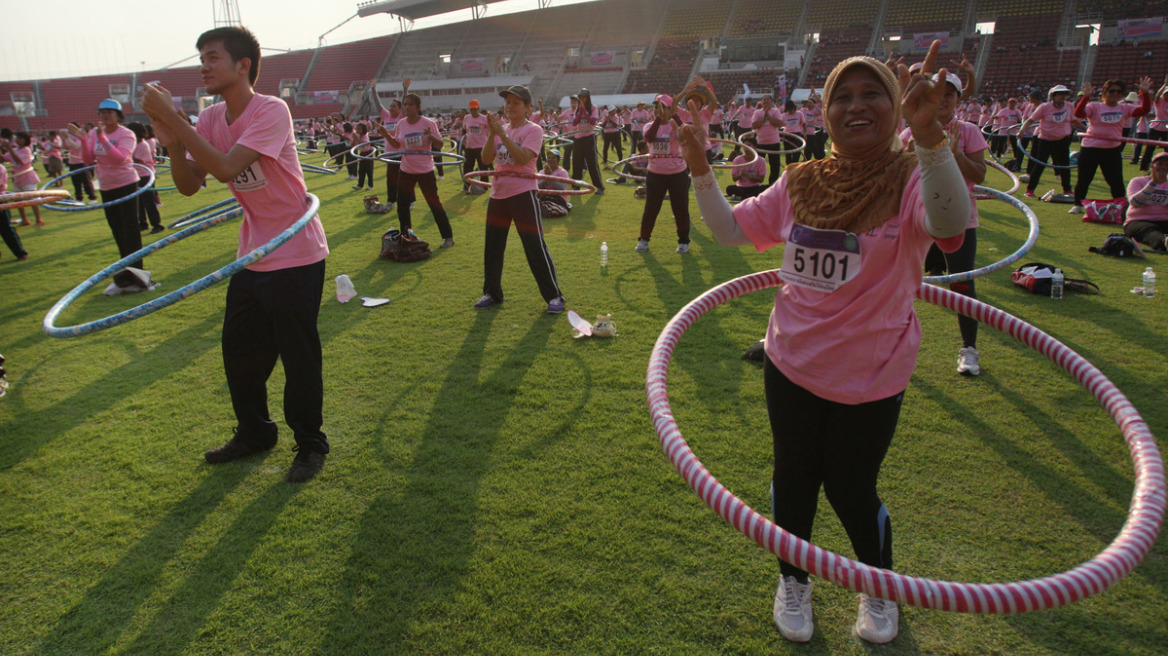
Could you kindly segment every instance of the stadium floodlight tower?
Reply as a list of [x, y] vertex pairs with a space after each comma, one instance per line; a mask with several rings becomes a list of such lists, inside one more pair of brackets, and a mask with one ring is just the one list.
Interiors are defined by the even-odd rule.
[[234, 0], [213, 0], [213, 22], [215, 27], [234, 26], [242, 26], [239, 12], [238, 3]]

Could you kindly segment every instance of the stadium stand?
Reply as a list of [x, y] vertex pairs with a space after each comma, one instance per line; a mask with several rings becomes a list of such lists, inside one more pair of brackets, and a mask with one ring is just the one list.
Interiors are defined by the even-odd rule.
[[315, 65], [307, 80], [302, 80], [301, 91], [308, 93], [316, 91], [335, 90], [344, 93], [354, 81], [365, 83], [377, 74], [381, 64], [392, 47], [394, 38], [387, 36], [340, 44], [322, 48]]
[[792, 33], [800, 16], [804, 9], [804, 3], [790, 0], [740, 0], [727, 36], [734, 38], [750, 38], [764, 36], [774, 36]]

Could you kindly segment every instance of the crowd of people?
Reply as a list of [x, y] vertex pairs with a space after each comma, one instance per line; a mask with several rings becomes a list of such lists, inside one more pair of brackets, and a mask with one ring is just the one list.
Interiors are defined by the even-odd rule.
[[[34, 150], [51, 177], [92, 164], [106, 218], [122, 258], [142, 248], [141, 231], [163, 231], [152, 193], [118, 203], [146, 185], [156, 156], [166, 151], [177, 190], [196, 195], [209, 175], [229, 185], [244, 211], [238, 253], [248, 253], [303, 217], [308, 203], [297, 151], [322, 146], [361, 191], [374, 189], [374, 159], [376, 148], [399, 156], [386, 164], [387, 202], [396, 206], [402, 234], [413, 234], [411, 209], [419, 189], [448, 248], [456, 242], [439, 190], [448, 140], [460, 145], [465, 171], [485, 171], [493, 179], [485, 211], [482, 295], [472, 306], [484, 311], [504, 303], [503, 265], [509, 231], [514, 226], [547, 313], [564, 312], [565, 298], [541, 221], [569, 215], [571, 204], [558, 191], [587, 172], [597, 195], [606, 193], [601, 161], [614, 165], [614, 174], [644, 176], [644, 208], [634, 250], [647, 252], [658, 215], [668, 197], [676, 229], [676, 254], [689, 253], [691, 193], [716, 242], [729, 247], [784, 248], [780, 274], [785, 283], [776, 296], [763, 344], [765, 390], [774, 446], [773, 505], [776, 524], [810, 541], [820, 489], [824, 489], [861, 563], [890, 570], [893, 566], [891, 518], [876, 489], [879, 469], [891, 443], [922, 335], [912, 302], [925, 270], [936, 275], [972, 270], [976, 253], [977, 205], [972, 192], [986, 178], [987, 154], [1026, 169], [1031, 198], [1048, 163], [1056, 165], [1064, 193], [1072, 193], [1067, 162], [1072, 127], [1084, 130], [1071, 212], [1080, 209], [1095, 170], [1101, 170], [1115, 197], [1131, 201], [1126, 232], [1151, 247], [1168, 250], [1168, 154], [1146, 147], [1131, 158], [1148, 174], [1123, 185], [1121, 133], [1168, 137], [1168, 77], [1153, 98], [1151, 78], [1140, 78], [1131, 94], [1122, 80], [1108, 80], [1098, 101], [1087, 83], [1074, 104], [1063, 85], [1026, 98], [979, 99], [969, 62], [956, 64], [966, 77], [937, 68], [938, 43], [918, 66], [854, 56], [835, 65], [822, 92], [799, 103], [767, 93], [754, 102], [720, 104], [700, 76], [679, 92], [631, 107], [598, 107], [584, 88], [564, 108], [547, 108], [522, 84], [499, 91], [498, 112], [484, 111], [478, 100], [455, 114], [426, 115], [407, 78], [387, 108], [374, 91], [377, 115], [359, 119], [335, 115], [295, 125], [284, 101], [254, 92], [261, 52], [253, 35], [240, 28], [216, 28], [197, 42], [206, 90], [223, 97], [192, 124], [162, 87], [148, 84], [140, 103], [150, 123], [126, 123], [122, 104], [109, 98], [96, 106], [97, 125], [70, 124], [64, 132], [2, 134], [0, 156], [12, 163], [15, 190], [37, 189]], [[298, 451], [287, 480], [304, 482], [319, 473], [331, 448], [323, 430], [322, 356], [317, 321], [329, 248], [319, 217], [277, 251], [232, 277], [227, 294], [222, 341], [224, 368], [237, 425], [231, 440], [203, 454], [214, 465], [273, 449], [278, 433], [267, 406], [267, 380], [277, 360], [285, 367], [284, 413]], [[772, 616], [783, 637], [803, 643], [815, 632], [809, 572], [783, 561]], [[862, 594], [854, 632], [869, 643], [887, 643], [899, 633], [897, 603]], [[961, 316], [958, 373], [978, 376], [977, 321]], [[97, 202], [91, 179], [79, 172], [72, 179], [76, 198]], [[0, 233], [18, 259], [28, 258], [6, 215]], [[737, 147], [726, 156], [718, 135], [753, 145], [758, 158]], [[729, 167], [733, 184], [722, 188], [710, 167], [717, 161]], [[972, 281], [950, 287], [975, 298]], [[7, 172], [0, 168], [0, 191], [7, 185]], [[33, 225], [22, 209], [19, 226]], [[465, 182], [460, 193], [477, 193]]]

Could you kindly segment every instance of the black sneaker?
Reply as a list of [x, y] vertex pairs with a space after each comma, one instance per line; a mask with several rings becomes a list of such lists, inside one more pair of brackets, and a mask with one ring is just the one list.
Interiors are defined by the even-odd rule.
[[297, 453], [285, 480], [290, 483], [301, 483], [311, 480], [322, 468], [325, 460], [326, 454], [306, 449], [300, 449], [298, 444], [292, 448]]
[[219, 447], [209, 450], [204, 453], [204, 457], [207, 462], [211, 464], [220, 464], [229, 462], [255, 454], [270, 450], [271, 446], [266, 448], [253, 446], [243, 442], [236, 434], [231, 440]]

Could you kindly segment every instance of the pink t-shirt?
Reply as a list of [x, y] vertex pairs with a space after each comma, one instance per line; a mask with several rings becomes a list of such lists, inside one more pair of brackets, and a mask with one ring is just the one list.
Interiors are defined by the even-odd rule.
[[68, 150], [67, 164], [84, 164], [82, 157], [82, 142], [68, 133], [64, 138], [64, 145]]
[[651, 137], [652, 125], [645, 127], [644, 138], [648, 142], [650, 154], [655, 156], [649, 159], [648, 171], [656, 174], [671, 175], [683, 172], [688, 169], [681, 155], [681, 144], [678, 138], [677, 131], [679, 127], [676, 122], [671, 120], [658, 122], [656, 132]]
[[1070, 103], [1064, 101], [1061, 107], [1056, 105], [1052, 102], [1047, 102], [1040, 105], [1035, 109], [1030, 118], [1039, 122], [1037, 136], [1043, 140], [1056, 141], [1068, 136], [1071, 132], [1072, 126], [1071, 122], [1073, 107]]
[[[961, 151], [967, 155], [988, 150], [989, 146], [980, 128], [970, 123], [959, 121], [957, 123], [960, 134], [958, 135]], [[971, 212], [967, 228], [975, 228], [979, 227], [977, 203], [973, 191], [975, 183], [968, 179], [963, 179], [970, 194]], [[912, 140], [911, 129], [906, 128], [900, 135], [902, 142], [906, 144]]]
[[6, 167], [0, 165], [0, 193], [4, 193], [7, 189], [8, 179], [8, 175]]
[[104, 133], [107, 141], [118, 153], [110, 152], [106, 145], [98, 136], [98, 131], [104, 129], [98, 126], [87, 135], [86, 153], [91, 153], [96, 162], [95, 173], [102, 189], [108, 191], [131, 184], [136, 186], [139, 178], [139, 169], [133, 165], [132, 154], [137, 142], [135, 134], [124, 126], [119, 125], [112, 134]]
[[[530, 151], [534, 155], [539, 153], [543, 138], [543, 130], [539, 125], [528, 121], [516, 128], [512, 127], [509, 121], [504, 121], [503, 126], [505, 135], [519, 146]], [[498, 175], [493, 178], [490, 197], [497, 199], [507, 198], [537, 189], [538, 185], [537, 180], [532, 177], [516, 177], [508, 175]], [[525, 165], [518, 165], [512, 159], [509, 150], [504, 146], [500, 137], [495, 136], [495, 155], [494, 164], [497, 171], [514, 172], [535, 175], [538, 171], [537, 157], [533, 157]]]
[[[745, 164], [749, 159], [745, 154], [736, 157], [733, 163], [735, 165], [731, 172], [735, 173], [744, 174], [749, 173], [761, 179], [766, 179], [766, 159], [762, 156], [755, 157], [753, 162], [749, 164]], [[734, 182], [739, 187], [743, 188], [756, 187], [761, 183], [745, 178], [740, 178]]]
[[993, 118], [993, 129], [997, 132], [1004, 134], [1013, 135], [1017, 134], [1016, 126], [1022, 122], [1022, 112], [1016, 107], [1011, 109], [1007, 106], [997, 111]]
[[[137, 143], [132, 156], [135, 161], [148, 167], [151, 172], [155, 171], [153, 159], [153, 153], [147, 139]], [[139, 179], [149, 177], [145, 170], [135, 166]]]
[[1155, 100], [1153, 105], [1155, 114], [1154, 118], [1149, 123], [1150, 129], [1154, 129], [1160, 131], [1168, 131], [1168, 97], [1162, 96]]
[[606, 114], [602, 122], [604, 133], [617, 133], [623, 126], [623, 122], [618, 112], [611, 115], [612, 116]]
[[14, 142], [14, 147], [5, 155], [5, 159], [13, 163], [13, 182], [16, 187], [23, 188], [34, 186], [39, 183], [39, 178], [32, 164], [32, 151], [31, 146], [21, 147], [16, 147]]
[[806, 129], [804, 115], [799, 111], [788, 113], [785, 112], [780, 115], [784, 125], [784, 131], [801, 135], [805, 133]]
[[[537, 182], [539, 189], [548, 189], [563, 190], [571, 186], [566, 183], [555, 182], [549, 181], [541, 180]], [[560, 167], [549, 173], [545, 169], [540, 171], [540, 173], [557, 177], [569, 178], [569, 174], [564, 168]], [[562, 195], [558, 196], [566, 202], [566, 197]]]
[[776, 107], [772, 107], [767, 113], [762, 109], [755, 110], [751, 121], [751, 125], [763, 118], [762, 126], [757, 128], [757, 143], [767, 145], [780, 142], [779, 129], [763, 117], [768, 115], [782, 121], [782, 112]]
[[[407, 120], [400, 120], [393, 131], [394, 137], [404, 151], [419, 151], [428, 153], [432, 148], [432, 143], [426, 133], [436, 136], [440, 134], [437, 124], [430, 118], [421, 115], [415, 123], [411, 123]], [[422, 174], [435, 171], [433, 156], [426, 154], [424, 155], [402, 155], [401, 171], [410, 174]]]
[[[218, 103], [204, 109], [196, 126], [197, 132], [224, 154], [237, 145], [256, 151], [261, 156], [228, 184], [244, 212], [236, 257], [241, 257], [268, 242], [302, 218], [308, 207], [307, 191], [298, 159], [290, 112], [284, 100], [271, 96], [256, 94], [239, 117], [229, 125], [226, 121], [226, 104]], [[257, 271], [270, 271], [312, 264], [325, 258], [329, 252], [326, 237], [318, 215], [286, 244], [247, 268]]]
[[468, 114], [462, 118], [461, 124], [465, 131], [465, 139], [464, 146], [467, 148], [476, 148], [480, 149], [485, 146], [489, 132], [488, 125], [488, 120], [485, 114], [480, 113], [476, 118], [473, 114]]
[[[1129, 204], [1126, 214], [1125, 224], [1138, 220], [1162, 222], [1168, 221], [1168, 181], [1151, 188], [1151, 197], [1145, 204], [1137, 205], [1133, 203]], [[1131, 179], [1126, 190], [1129, 201], [1147, 186], [1151, 180], [1151, 176], [1142, 176]]]
[[740, 129], [750, 130], [752, 127], [753, 117], [756, 110], [747, 104], [739, 108], [732, 120], [736, 117]]
[[62, 160], [62, 142], [59, 136], [51, 139], [46, 139], [41, 141], [40, 145], [44, 159], [53, 159]]
[[[860, 235], [861, 270], [834, 292], [817, 291], [786, 283], [777, 292], [766, 335], [765, 351], [778, 369], [793, 382], [823, 399], [846, 404], [857, 404], [886, 398], [906, 390], [918, 356], [921, 328], [913, 308], [914, 294], [921, 284], [923, 258], [934, 240], [927, 232], [921, 196], [920, 168], [914, 170], [904, 190], [899, 212], [882, 225]], [[777, 184], [755, 197], [736, 205], [733, 216], [759, 252], [787, 241], [795, 221], [784, 175]]]
[[1088, 119], [1089, 123], [1088, 130], [1082, 136], [1081, 143], [1083, 147], [1106, 148], [1113, 148], [1122, 144], [1118, 139], [1122, 134], [1123, 128], [1128, 122], [1132, 115], [1140, 109], [1140, 105], [1130, 104], [1118, 104], [1113, 107], [1103, 102], [1089, 102], [1082, 109], [1076, 108], [1076, 116]]
[[392, 115], [389, 109], [383, 108], [380, 111], [380, 116], [382, 123], [386, 130], [392, 133], [396, 127], [397, 123], [404, 119], [403, 115], [399, 114], [396, 116]]

